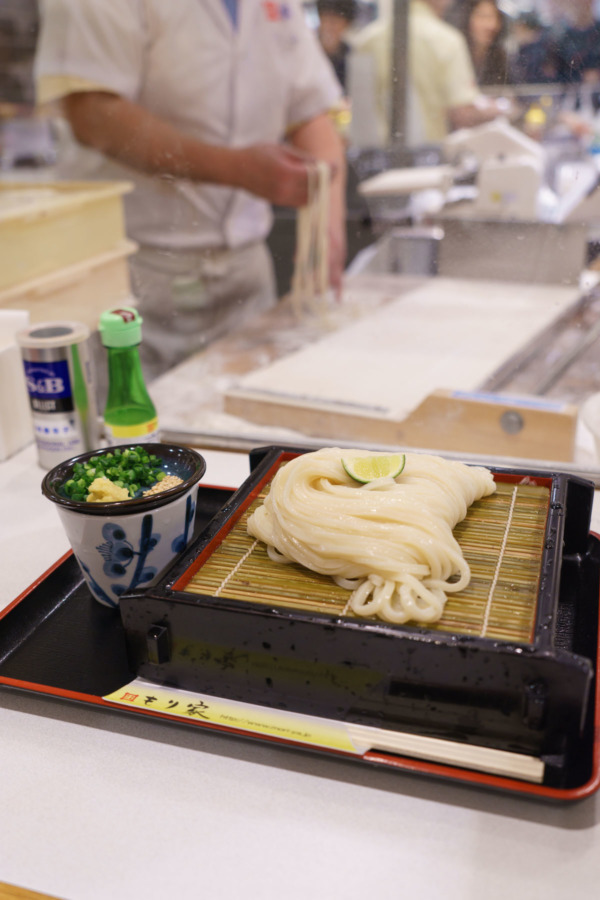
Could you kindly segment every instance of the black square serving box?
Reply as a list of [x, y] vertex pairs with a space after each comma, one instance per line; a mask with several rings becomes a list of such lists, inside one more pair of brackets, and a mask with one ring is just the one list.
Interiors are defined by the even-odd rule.
[[276, 473], [281, 463], [304, 451], [270, 447], [251, 453], [251, 474], [191, 546], [154, 587], [122, 597], [120, 608], [130, 666], [138, 676], [161, 684], [273, 708], [534, 756], [544, 761], [546, 784], [564, 785], [565, 772], [575, 769], [583, 735], [592, 727], [594, 671], [598, 636], [598, 542], [589, 532], [594, 486], [572, 475], [493, 470], [497, 482], [542, 484], [549, 488], [543, 550], [541, 555], [534, 627], [528, 641], [515, 642], [329, 614], [302, 611], [278, 605], [189, 593], [185, 588], [196, 571], [205, 563]]

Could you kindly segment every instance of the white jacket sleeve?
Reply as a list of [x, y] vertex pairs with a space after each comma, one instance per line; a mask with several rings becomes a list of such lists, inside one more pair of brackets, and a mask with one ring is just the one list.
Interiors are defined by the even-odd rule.
[[292, 69], [289, 74], [290, 92], [287, 124], [288, 128], [310, 119], [328, 109], [336, 107], [342, 99], [343, 92], [332, 66], [324, 53], [316, 35], [306, 23], [301, 3], [295, 0], [296, 42], [292, 52], [286, 56], [287, 64]]
[[55, 97], [70, 92], [72, 84], [89, 82], [98, 87], [133, 100], [137, 99], [141, 85], [143, 52], [145, 33], [143, 10], [140, 0], [40, 0], [40, 12], [41, 22], [34, 71], [38, 92], [45, 93], [40, 87], [48, 79], [55, 85], [64, 85], [63, 89], [55, 88]]

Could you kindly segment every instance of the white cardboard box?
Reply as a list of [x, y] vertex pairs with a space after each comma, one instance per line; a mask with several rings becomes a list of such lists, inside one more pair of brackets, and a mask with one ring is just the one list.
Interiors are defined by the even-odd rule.
[[15, 341], [15, 333], [29, 324], [29, 316], [26, 311], [10, 310], [0, 310], [0, 460], [5, 460], [23, 448], [33, 440], [33, 427], [28, 394], [26, 386], [21, 352]]

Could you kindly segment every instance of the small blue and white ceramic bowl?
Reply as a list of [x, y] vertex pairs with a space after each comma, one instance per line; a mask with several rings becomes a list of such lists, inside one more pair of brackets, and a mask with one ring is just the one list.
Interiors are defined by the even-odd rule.
[[184, 479], [181, 484], [154, 495], [107, 503], [72, 500], [61, 493], [59, 488], [71, 477], [74, 464], [118, 449], [110, 447], [86, 453], [62, 462], [47, 473], [42, 483], [42, 494], [57, 506], [60, 518], [86, 582], [94, 598], [105, 606], [117, 608], [120, 596], [129, 591], [152, 584], [175, 557], [185, 550], [193, 534], [199, 483], [206, 470], [205, 459], [193, 449], [176, 445], [146, 442], [143, 449], [159, 458], [166, 473]]

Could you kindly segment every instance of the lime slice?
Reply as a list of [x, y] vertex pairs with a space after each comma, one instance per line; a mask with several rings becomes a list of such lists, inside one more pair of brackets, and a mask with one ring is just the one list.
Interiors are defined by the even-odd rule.
[[342, 465], [349, 476], [356, 481], [362, 483], [368, 483], [378, 478], [389, 477], [395, 478], [403, 471], [406, 459], [405, 454], [395, 454], [391, 455], [382, 455], [342, 459]]

